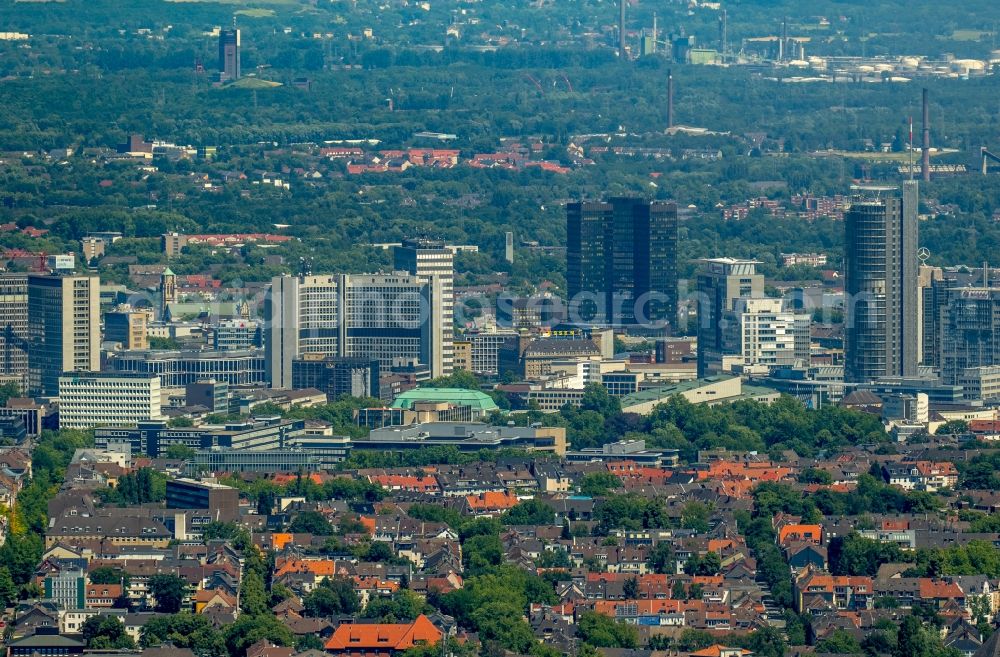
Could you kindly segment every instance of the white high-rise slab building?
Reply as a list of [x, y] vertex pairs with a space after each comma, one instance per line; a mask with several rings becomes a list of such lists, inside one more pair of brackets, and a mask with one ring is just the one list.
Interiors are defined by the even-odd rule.
[[781, 299], [760, 297], [737, 299], [732, 313], [727, 318], [726, 351], [739, 356], [736, 360], [745, 367], [775, 368], [809, 364], [810, 318], [808, 314], [797, 313], [788, 308], [787, 302]]
[[290, 388], [292, 384], [292, 360], [305, 353], [321, 353], [332, 356], [377, 359], [385, 370], [399, 365], [424, 365], [434, 378], [451, 372], [444, 359], [451, 354], [451, 323], [449, 298], [442, 277], [395, 272], [386, 274], [278, 276], [273, 279], [265, 310], [265, 340], [267, 377], [273, 388]]

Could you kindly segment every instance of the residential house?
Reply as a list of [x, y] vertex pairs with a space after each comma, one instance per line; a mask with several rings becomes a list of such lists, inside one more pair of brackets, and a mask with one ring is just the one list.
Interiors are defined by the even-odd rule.
[[793, 582], [796, 610], [801, 613], [817, 602], [822, 603], [833, 609], [852, 610], [871, 608], [874, 598], [874, 586], [871, 578], [862, 576], [835, 576], [823, 571], [819, 571], [811, 567], [806, 567]]
[[485, 517], [497, 516], [517, 505], [519, 501], [516, 495], [508, 492], [486, 492], [475, 495], [469, 495], [465, 497], [465, 502], [462, 510], [470, 515]]
[[886, 463], [883, 467], [884, 476], [890, 485], [894, 485], [907, 490], [917, 490], [934, 492], [947, 488], [953, 489], [958, 483], [958, 471], [954, 464], [948, 461], [918, 461], [910, 462], [904, 462]]
[[363, 623], [344, 623], [338, 626], [325, 644], [326, 651], [334, 657], [394, 657], [409, 649], [420, 646], [435, 645], [443, 639], [443, 633], [422, 613], [411, 623], [394, 624], [382, 623], [371, 624]]
[[790, 524], [781, 527], [778, 531], [778, 544], [782, 547], [787, 547], [790, 543], [797, 542], [810, 542], [818, 545], [823, 543], [823, 530], [821, 525], [811, 524]]
[[88, 608], [112, 608], [116, 600], [122, 597], [123, 591], [121, 584], [87, 584], [85, 588], [85, 606]]

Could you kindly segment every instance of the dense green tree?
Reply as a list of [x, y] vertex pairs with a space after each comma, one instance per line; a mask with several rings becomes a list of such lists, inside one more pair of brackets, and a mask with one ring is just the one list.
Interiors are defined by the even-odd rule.
[[472, 373], [464, 370], [457, 370], [450, 375], [433, 379], [423, 384], [424, 387], [445, 388], [456, 388], [474, 390], [480, 390], [482, 386], [481, 380]]
[[125, 588], [129, 587], [131, 578], [129, 574], [122, 569], [111, 566], [102, 566], [88, 572], [88, 580], [93, 584], [124, 584]]
[[612, 495], [599, 501], [595, 509], [595, 518], [598, 522], [597, 532], [605, 533], [611, 529], [619, 528], [626, 529], [655, 529], [666, 528], [671, 525], [671, 520], [667, 515], [661, 500], [648, 498], [634, 494]]
[[710, 528], [708, 520], [710, 511], [707, 506], [699, 502], [694, 501], [688, 503], [683, 507], [681, 515], [681, 528], [690, 529], [700, 533], [708, 532]]
[[829, 485], [833, 483], [833, 477], [828, 471], [817, 468], [810, 467], [803, 470], [798, 476], [799, 483]]
[[577, 624], [579, 635], [583, 641], [596, 647], [617, 648], [635, 648], [638, 644], [638, 632], [634, 627], [620, 623], [609, 617], [595, 612], [584, 612], [580, 617]]
[[270, 599], [265, 589], [264, 581], [262, 577], [258, 572], [251, 571], [245, 573], [240, 584], [240, 609], [243, 613], [254, 615], [268, 613], [270, 608], [269, 603]]
[[442, 522], [453, 528], [459, 528], [466, 520], [459, 512], [440, 505], [421, 503], [413, 503], [407, 509], [407, 515], [414, 518], [431, 522]]
[[328, 578], [306, 595], [303, 600], [306, 615], [315, 617], [326, 617], [338, 614], [351, 614], [360, 609], [360, 601], [350, 580], [339, 578]]
[[180, 612], [184, 599], [188, 592], [188, 585], [185, 579], [177, 575], [169, 573], [156, 573], [149, 578], [148, 587], [151, 594], [155, 601], [155, 610], [160, 613], [174, 614]]
[[216, 631], [207, 617], [186, 612], [176, 614], [154, 616], [142, 628], [139, 644], [142, 647], [157, 647], [167, 643], [179, 648], [189, 648], [198, 655], [204, 657], [220, 657], [226, 652], [222, 636]]
[[[195, 456], [195, 450], [184, 445], [179, 445], [175, 444], [169, 446], [166, 451], [166, 457], [169, 459], [189, 460]], [[175, 422], [182, 418], [176, 418], [170, 422]], [[171, 426], [179, 426], [174, 424]]]
[[476, 535], [463, 542], [462, 551], [463, 564], [466, 572], [473, 575], [487, 572], [503, 563], [504, 553], [503, 546], [498, 536], [492, 535]]
[[291, 632], [281, 621], [271, 614], [266, 614], [255, 616], [246, 614], [240, 616], [235, 622], [225, 627], [223, 634], [225, 645], [230, 657], [235, 657], [246, 654], [246, 649], [264, 638], [278, 646], [294, 646], [294, 636]]
[[295, 636], [294, 648], [298, 651], [316, 650], [321, 652], [325, 650], [325, 642], [319, 635], [313, 634], [304, 634]]
[[552, 508], [540, 500], [532, 498], [532, 499], [522, 501], [502, 515], [501, 520], [505, 525], [550, 525], [554, 523], [555, 514]]
[[0, 567], [0, 603], [6, 608], [10, 607], [14, 601], [18, 599], [18, 589], [12, 577], [9, 569], [5, 567]]
[[523, 654], [528, 653], [535, 644], [535, 639], [530, 627], [524, 618], [522, 609], [502, 601], [487, 601], [472, 612], [471, 617], [479, 633], [480, 639], [484, 644], [496, 644], [504, 649]]
[[939, 435], [943, 436], [948, 435], [963, 435], [969, 432], [969, 426], [967, 422], [963, 420], [950, 420], [940, 425], [935, 432], [935, 435]]
[[6, 405], [8, 400], [12, 397], [17, 397], [21, 395], [20, 387], [15, 382], [6, 382], [1, 384], [0, 385], [0, 405]]
[[391, 623], [412, 621], [421, 614], [431, 613], [432, 609], [423, 597], [407, 589], [399, 589], [388, 597], [374, 597], [365, 605], [362, 616], [366, 618], [376, 618], [383, 622]]
[[716, 552], [708, 552], [701, 556], [694, 554], [685, 562], [684, 567], [685, 572], [690, 575], [708, 576], [717, 575], [721, 567], [721, 556]]
[[88, 618], [84, 623], [81, 629], [81, 634], [88, 648], [108, 650], [131, 649], [135, 647], [135, 642], [126, 632], [123, 622], [117, 616], [99, 615]]
[[588, 472], [578, 479], [577, 484], [580, 494], [593, 497], [602, 496], [611, 491], [621, 488], [622, 483], [620, 478], [608, 472]]
[[826, 653], [846, 655], [858, 655], [862, 653], [861, 645], [853, 635], [846, 631], [837, 629], [816, 644], [815, 648], [817, 653]]
[[675, 566], [675, 555], [671, 544], [667, 541], [658, 541], [648, 553], [647, 562], [650, 568], [657, 574], [673, 574]]
[[316, 511], [300, 511], [293, 519], [288, 527], [288, 531], [298, 533], [310, 533], [319, 536], [329, 536], [334, 534], [334, 529], [330, 522], [320, 513]]
[[866, 539], [855, 533], [842, 537], [835, 537], [830, 540], [828, 547], [829, 560], [831, 572], [837, 575], [862, 575], [873, 576], [877, 573], [879, 566], [885, 563], [893, 563], [908, 560], [908, 556], [895, 544]]

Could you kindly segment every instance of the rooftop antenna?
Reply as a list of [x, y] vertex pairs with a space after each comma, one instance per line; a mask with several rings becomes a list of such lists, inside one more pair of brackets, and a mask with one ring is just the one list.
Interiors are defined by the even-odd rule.
[[930, 166], [930, 137], [929, 114], [928, 89], [924, 88], [922, 92], [923, 131], [922, 170], [923, 182], [930, 182], [931, 177]]
[[913, 181], [914, 177], [913, 152], [913, 119], [911, 115], [909, 118], [909, 150], [908, 154], [909, 180]]

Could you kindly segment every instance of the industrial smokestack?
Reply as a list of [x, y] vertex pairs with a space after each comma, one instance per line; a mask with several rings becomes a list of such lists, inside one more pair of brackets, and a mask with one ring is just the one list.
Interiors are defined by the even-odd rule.
[[625, 40], [625, 6], [626, 0], [619, 0], [619, 47], [620, 59], [626, 59]]
[[667, 120], [668, 125], [667, 126], [668, 130], [672, 128], [674, 124], [673, 120], [674, 118], [674, 83], [672, 75], [672, 71], [668, 69], [667, 90], [668, 99], [667, 100], [668, 105], [667, 110], [668, 115]]
[[728, 33], [727, 14], [727, 10], [723, 9], [721, 14], [720, 35], [720, 45], [722, 54], [725, 56], [728, 51]]
[[654, 54], [657, 50], [657, 40], [658, 34], [657, 15], [655, 11], [653, 15], [652, 40], [652, 47], [651, 49]]
[[929, 113], [928, 91], [926, 87], [922, 91], [922, 108], [923, 130], [922, 155], [922, 177], [924, 182], [930, 182], [930, 136]]

